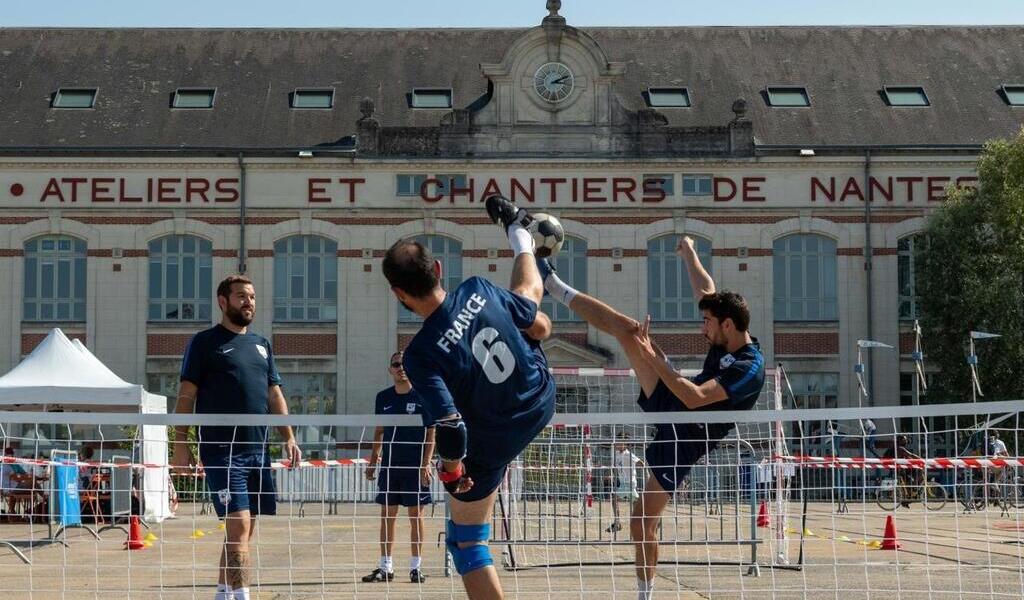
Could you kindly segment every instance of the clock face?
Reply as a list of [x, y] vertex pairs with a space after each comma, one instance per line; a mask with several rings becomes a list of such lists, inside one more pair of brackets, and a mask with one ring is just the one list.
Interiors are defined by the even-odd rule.
[[551, 103], [561, 102], [570, 96], [574, 87], [574, 76], [566, 65], [556, 62], [550, 62], [539, 67], [534, 76], [534, 87], [537, 94], [544, 100]]

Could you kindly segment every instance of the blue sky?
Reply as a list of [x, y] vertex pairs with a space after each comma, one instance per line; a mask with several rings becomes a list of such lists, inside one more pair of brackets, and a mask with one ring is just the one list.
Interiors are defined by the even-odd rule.
[[[527, 27], [537, 25], [545, 13], [543, 0], [107, 0], [0, 0], [0, 26], [111, 27]], [[564, 0], [561, 13], [575, 26], [737, 25], [874, 24], [1024, 24], [1024, 0], [756, 0]]]

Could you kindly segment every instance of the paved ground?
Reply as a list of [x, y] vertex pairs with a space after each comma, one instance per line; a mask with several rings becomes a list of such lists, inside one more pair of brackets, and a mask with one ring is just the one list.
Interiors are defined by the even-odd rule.
[[[838, 514], [828, 504], [812, 504], [808, 512], [801, 571], [767, 568], [776, 547], [760, 547], [761, 577], [748, 576], [749, 546], [707, 546], [702, 540], [748, 538], [750, 530], [750, 509], [725, 507], [721, 514], [706, 515], [704, 508], [680, 507], [663, 521], [665, 539], [700, 542], [695, 545], [665, 544], [661, 551], [661, 565], [654, 598], [828, 598], [846, 600], [874, 598], [1024, 598], [1024, 511], [1002, 516], [997, 509], [965, 515], [948, 505], [942, 511], [926, 513], [918, 506], [895, 513], [902, 551], [887, 551], [876, 548], [882, 536], [886, 516], [875, 506], [851, 506], [850, 513]], [[109, 530], [98, 543], [81, 529], [68, 532], [68, 546], [41, 543], [47, 528], [22, 524], [0, 524], [0, 539], [37, 540], [34, 545], [20, 544], [34, 563], [24, 566], [11, 551], [0, 546], [0, 600], [68, 598], [210, 598], [222, 533], [214, 517], [199, 514], [195, 505], [182, 505], [178, 517], [152, 529], [159, 539], [144, 551], [122, 551], [123, 533]], [[258, 534], [258, 582], [254, 599], [368, 598], [464, 598], [459, 580], [443, 576], [443, 554], [436, 541], [444, 523], [440, 507], [428, 518], [425, 557], [426, 585], [410, 584], [405, 577], [408, 553], [406, 524], [400, 521], [396, 554], [397, 580], [390, 585], [361, 583], [358, 579], [374, 567], [378, 555], [375, 505], [339, 505], [339, 515], [323, 515], [320, 506], [308, 507], [304, 517], [297, 516], [297, 505], [282, 505], [280, 516], [263, 519]], [[557, 540], [561, 543], [516, 545], [512, 554], [520, 569], [500, 571], [508, 597], [525, 599], [636, 598], [630, 546], [602, 531], [609, 523], [610, 506], [599, 504], [585, 515], [567, 516], [574, 508], [547, 506], [539, 516], [536, 507], [519, 507], [512, 533], [525, 540]], [[800, 546], [799, 518], [792, 518], [789, 548], [791, 562], [798, 562]], [[495, 559], [509, 560], [507, 547], [494, 547]], [[758, 536], [770, 536], [771, 529], [758, 529]], [[573, 566], [544, 567], [564, 562]]]

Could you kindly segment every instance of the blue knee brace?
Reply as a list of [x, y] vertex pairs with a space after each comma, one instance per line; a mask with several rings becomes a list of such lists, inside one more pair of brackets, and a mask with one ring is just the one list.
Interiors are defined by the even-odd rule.
[[[489, 548], [486, 544], [490, 536], [490, 524], [460, 525], [449, 519], [447, 523], [446, 536], [446, 545], [454, 563], [456, 571], [461, 575], [492, 565], [493, 561], [490, 554]], [[457, 547], [459, 542], [484, 542], [484, 544], [477, 544], [462, 548]]]

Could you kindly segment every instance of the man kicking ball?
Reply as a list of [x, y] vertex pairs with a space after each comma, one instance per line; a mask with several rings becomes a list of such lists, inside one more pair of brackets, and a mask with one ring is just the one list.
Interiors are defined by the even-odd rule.
[[451, 517], [446, 526], [446, 545], [471, 600], [503, 598], [500, 583], [487, 545], [495, 494], [509, 464], [548, 423], [554, 411], [555, 385], [538, 342], [551, 334], [551, 320], [537, 309], [543, 294], [542, 282], [533, 253], [534, 241], [514, 209], [495, 205], [492, 218], [503, 222], [516, 257], [510, 290], [497, 287], [486, 279], [472, 276], [449, 293], [441, 287], [441, 265], [423, 245], [413, 240], [400, 240], [387, 250], [382, 269], [397, 299], [425, 321], [405, 350], [403, 364], [412, 386], [423, 399], [424, 426], [436, 426], [436, 448], [441, 460], [438, 476], [451, 496], [449, 503]]
[[[641, 324], [591, 296], [578, 292], [560, 280], [548, 260], [538, 260], [546, 290], [557, 301], [569, 307], [591, 325], [614, 336], [623, 348], [642, 389], [637, 402], [645, 413], [694, 410], [746, 410], [754, 406], [764, 384], [764, 360], [756, 340], [747, 333], [750, 319], [747, 303], [739, 294], [727, 291], [717, 292], [710, 276], [701, 264], [690, 237], [683, 237], [675, 250], [683, 261], [703, 318], [702, 332], [711, 345], [700, 374], [691, 379], [679, 375], [649, 334], [650, 317]], [[715, 448], [735, 425], [727, 423], [656, 425], [656, 435], [644, 453], [650, 472], [640, 498], [634, 503], [630, 525], [631, 537], [635, 544], [639, 600], [651, 598], [658, 555], [657, 523], [676, 487], [681, 484], [693, 465]], [[520, 214], [519, 220], [529, 220], [528, 214]]]

